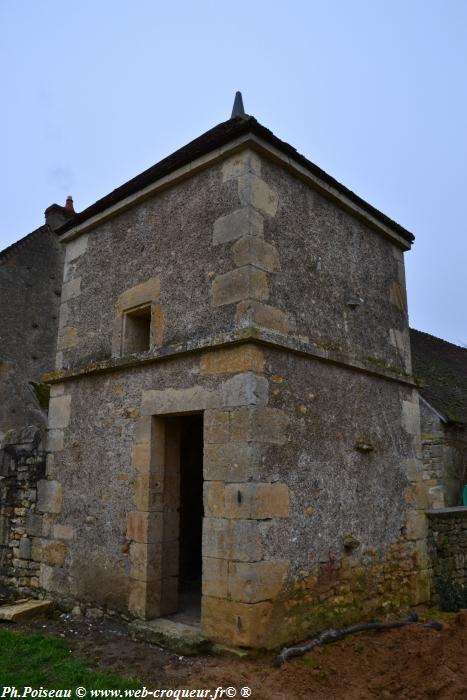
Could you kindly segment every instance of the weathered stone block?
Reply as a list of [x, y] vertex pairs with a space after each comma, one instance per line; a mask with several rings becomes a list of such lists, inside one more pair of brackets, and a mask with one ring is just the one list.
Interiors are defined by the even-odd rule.
[[49, 407], [49, 430], [61, 429], [65, 428], [69, 425], [71, 410], [71, 395], [63, 395], [50, 399]]
[[204, 412], [204, 439], [205, 443], [215, 443], [222, 444], [228, 442], [230, 439], [230, 411], [225, 411], [212, 409]]
[[418, 459], [406, 459], [405, 462], [405, 467], [407, 478], [411, 481], [418, 481], [422, 479], [423, 473], [423, 466], [422, 462]]
[[204, 557], [203, 560], [202, 587], [202, 594], [204, 595], [222, 598], [227, 598], [227, 593], [228, 563], [225, 559], [218, 559], [210, 557]]
[[66, 326], [61, 329], [58, 335], [57, 349], [62, 350], [68, 349], [73, 347], [77, 345], [79, 340], [78, 331], [75, 327], [70, 326]]
[[418, 510], [410, 511], [407, 517], [406, 530], [406, 538], [409, 540], [417, 540], [426, 538], [427, 529], [426, 514], [422, 511]]
[[269, 272], [277, 272], [280, 268], [280, 263], [279, 254], [276, 248], [262, 239], [248, 236], [239, 239], [233, 247], [234, 263], [239, 267], [247, 265], [251, 265]]
[[261, 470], [261, 451], [258, 445], [242, 443], [229, 443], [225, 444], [206, 444], [204, 452], [204, 477], [206, 481], [244, 482], [253, 479], [259, 479]]
[[235, 303], [242, 300], [251, 299], [262, 301], [269, 299], [269, 293], [268, 278], [266, 272], [249, 265], [244, 266], [233, 270], [218, 276], [212, 281], [212, 305], [216, 307], [229, 304]]
[[63, 303], [77, 297], [81, 294], [81, 277], [76, 277], [71, 280], [63, 284], [62, 287], [61, 302]]
[[420, 413], [418, 401], [414, 402], [410, 401], [402, 401], [402, 428], [408, 433], [412, 435], [419, 436], [420, 434]]
[[256, 175], [252, 173], [248, 173], [238, 178], [238, 191], [241, 203], [245, 206], [250, 205], [264, 214], [273, 217], [276, 215], [279, 201], [278, 195], [266, 182]]
[[116, 308], [121, 311], [152, 302], [155, 302], [159, 300], [160, 292], [160, 277], [156, 276], [145, 281], [123, 292], [118, 298], [116, 304]]
[[431, 487], [428, 491], [428, 507], [432, 509], [437, 509], [445, 507], [445, 487], [442, 485], [438, 485]]
[[231, 412], [230, 417], [230, 439], [235, 442], [250, 441], [281, 445], [287, 441], [288, 434], [289, 418], [285, 412], [279, 409], [264, 407], [245, 407]]
[[66, 525], [58, 524], [54, 524], [52, 527], [52, 538], [59, 540], [64, 540], [68, 541], [74, 539], [74, 528], [70, 526]]
[[159, 304], [151, 304], [151, 336], [150, 343], [151, 347], [158, 348], [162, 346], [163, 342], [165, 323], [165, 313], [163, 307]]
[[250, 372], [236, 375], [222, 384], [221, 389], [222, 405], [226, 407], [232, 407], [254, 405], [262, 406], [267, 404], [269, 396], [269, 383], [266, 378]]
[[45, 513], [60, 513], [62, 506], [62, 486], [58, 481], [40, 480], [37, 484], [37, 511]]
[[137, 444], [150, 444], [151, 440], [151, 434], [152, 416], [141, 416], [135, 421], [134, 436], [134, 442]]
[[42, 546], [43, 540], [39, 537], [33, 537], [31, 541], [31, 551], [30, 556], [33, 561], [40, 562], [42, 561]]
[[42, 562], [50, 566], [63, 566], [67, 550], [67, 546], [63, 542], [55, 541], [43, 540], [42, 545]]
[[135, 479], [134, 488], [134, 494], [133, 501], [136, 507], [140, 511], [158, 511], [162, 510], [164, 502], [163, 483], [161, 479], [148, 474], [141, 474]]
[[285, 334], [287, 334], [289, 329], [288, 317], [286, 313], [274, 307], [251, 300], [247, 301], [242, 301], [238, 304], [235, 319], [237, 327], [242, 328], [256, 327], [270, 330]]
[[19, 557], [22, 559], [30, 559], [31, 557], [32, 545], [30, 537], [23, 537], [19, 543]]
[[55, 384], [51, 386], [50, 387], [50, 398], [55, 398], [55, 397], [63, 395], [65, 392], [65, 384], [63, 383], [58, 383], [60, 384]]
[[245, 149], [240, 152], [228, 158], [224, 163], [222, 167], [223, 183], [233, 178], [237, 178], [248, 173], [253, 173], [259, 176], [261, 173], [261, 161], [260, 156], [250, 149]]
[[253, 603], [275, 599], [281, 592], [286, 579], [289, 563], [283, 559], [257, 562], [228, 562], [228, 597], [238, 602]]
[[427, 509], [429, 505], [428, 492], [426, 481], [418, 481], [408, 486], [404, 491], [405, 500], [409, 503], [416, 509]]
[[65, 243], [65, 264], [69, 263], [74, 260], [83, 255], [87, 248], [88, 242], [88, 234], [83, 234], [76, 238], [71, 241]]
[[151, 445], [148, 441], [143, 443], [136, 443], [133, 449], [133, 453], [132, 464], [135, 469], [141, 474], [149, 473], [151, 466]]
[[143, 415], [166, 414], [193, 411], [198, 411], [210, 408], [215, 408], [219, 406], [219, 400], [217, 392], [212, 392], [200, 386], [194, 386], [184, 389], [149, 390], [143, 391], [141, 414]]
[[163, 535], [163, 512], [151, 512], [133, 511], [128, 514], [126, 538], [141, 543], [158, 543], [162, 541]]
[[130, 565], [130, 578], [145, 581], [153, 581], [160, 580], [162, 575], [162, 548], [160, 544], [153, 543], [149, 548], [146, 543], [131, 542], [129, 551]]
[[231, 374], [252, 371], [260, 373], [264, 372], [264, 353], [260, 348], [250, 344], [243, 344], [235, 347], [217, 350], [205, 353], [201, 356], [200, 367], [201, 374]]
[[251, 207], [242, 207], [228, 215], [221, 217], [215, 221], [213, 228], [213, 245], [224, 244], [244, 236], [257, 237], [261, 237], [263, 233], [264, 220], [261, 214]]
[[272, 484], [266, 483], [247, 483], [245, 484], [226, 484], [225, 489], [225, 512], [224, 517], [231, 518], [245, 518], [258, 519], [284, 518], [289, 516], [289, 490], [287, 484], [276, 483]]
[[389, 298], [391, 303], [399, 309], [405, 314], [407, 314], [407, 301], [405, 289], [405, 282], [401, 283], [398, 281], [396, 281], [391, 284]]
[[33, 536], [40, 537], [42, 534], [42, 515], [36, 514], [29, 511], [26, 516], [25, 525], [27, 534]]
[[129, 583], [128, 604], [129, 612], [133, 615], [142, 619], [148, 619], [161, 615], [160, 607], [161, 597], [161, 581], [144, 581], [130, 578]]
[[60, 429], [54, 430], [49, 429], [47, 435], [47, 452], [57, 452], [62, 450], [64, 445], [64, 431]]
[[225, 483], [222, 481], [204, 481], [203, 488], [203, 500], [205, 517], [226, 517], [225, 496]]
[[0, 609], [0, 620], [8, 622], [23, 622], [45, 617], [50, 612], [53, 605], [52, 601], [46, 600], [29, 600], [9, 605], [2, 605]]
[[214, 641], [235, 646], [242, 646], [260, 648], [267, 645], [268, 630], [271, 622], [272, 606], [269, 602], [264, 602], [253, 604], [240, 603], [207, 596], [203, 596], [202, 607], [202, 618], [201, 627], [203, 635]]
[[258, 561], [264, 556], [260, 531], [257, 522], [252, 520], [230, 520], [219, 518], [204, 518], [203, 525], [203, 554], [208, 557], [246, 561]]

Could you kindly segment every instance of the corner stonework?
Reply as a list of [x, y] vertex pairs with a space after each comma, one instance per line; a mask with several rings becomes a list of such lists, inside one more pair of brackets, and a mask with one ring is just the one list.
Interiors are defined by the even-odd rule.
[[266, 643], [274, 600], [284, 587], [288, 573], [289, 561], [266, 559], [261, 522], [289, 518], [289, 488], [285, 483], [264, 481], [262, 461], [270, 446], [285, 444], [288, 439], [289, 419], [284, 411], [269, 406], [269, 383], [264, 374], [265, 361], [262, 350], [253, 344], [246, 343], [235, 347], [205, 352], [199, 359], [200, 376], [218, 381], [213, 390], [194, 385], [185, 389], [144, 390], [142, 395], [141, 414], [136, 423], [133, 447], [133, 466], [135, 471], [134, 502], [136, 510], [128, 514], [127, 530], [130, 552], [129, 610], [135, 616], [145, 618], [169, 614], [177, 609], [178, 501], [179, 482], [176, 422], [171, 416], [188, 412], [204, 412], [204, 494], [202, 596], [201, 632], [211, 640], [236, 646], [261, 647]]
[[84, 234], [66, 244], [65, 255], [63, 279], [59, 317], [56, 361], [55, 365], [57, 369], [62, 369], [64, 362], [64, 353], [79, 344], [79, 337], [78, 330], [74, 327], [69, 325], [70, 303], [81, 295], [81, 287], [82, 277], [76, 274], [79, 260], [86, 252], [88, 244], [88, 234]]
[[264, 218], [276, 216], [279, 203], [278, 195], [261, 177], [261, 158], [248, 148], [225, 161], [222, 171], [223, 183], [236, 181], [237, 185], [240, 208], [231, 213], [216, 220], [213, 226], [213, 246], [234, 243], [232, 250], [232, 262], [235, 269], [213, 278], [211, 292], [212, 306], [217, 307], [237, 303], [235, 322], [237, 329], [256, 326], [284, 334], [288, 334], [288, 318], [285, 312], [266, 303], [270, 298], [270, 275], [280, 271], [280, 262], [278, 250], [272, 243], [264, 241]]
[[62, 511], [63, 495], [62, 485], [58, 479], [59, 475], [55, 463], [55, 455], [63, 450], [65, 439], [65, 432], [69, 425], [71, 417], [71, 395], [65, 393], [65, 384], [56, 384], [51, 387], [46, 448], [47, 456], [45, 479], [38, 482], [36, 512], [42, 514], [42, 525], [41, 536], [34, 537], [32, 543], [32, 558], [40, 564], [40, 587], [47, 591], [54, 592], [66, 592], [59, 590], [61, 573], [68, 551], [68, 544], [74, 537], [74, 529], [68, 525], [56, 523]]

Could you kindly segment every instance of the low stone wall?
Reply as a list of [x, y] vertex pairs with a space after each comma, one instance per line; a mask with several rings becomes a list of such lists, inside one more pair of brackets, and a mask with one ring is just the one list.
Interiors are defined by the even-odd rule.
[[28, 427], [19, 432], [11, 431], [6, 434], [0, 449], [0, 584], [13, 589], [23, 595], [37, 595], [39, 586], [39, 575], [40, 563], [34, 555], [35, 550], [34, 541], [39, 541], [42, 533], [42, 515], [36, 512], [37, 482], [45, 475], [45, 453], [41, 447], [42, 432], [36, 427]]
[[453, 507], [438, 510], [428, 511], [429, 532], [428, 537], [428, 544], [433, 566], [434, 587], [433, 598], [434, 603], [443, 607], [450, 605], [461, 606], [467, 598], [467, 507]]

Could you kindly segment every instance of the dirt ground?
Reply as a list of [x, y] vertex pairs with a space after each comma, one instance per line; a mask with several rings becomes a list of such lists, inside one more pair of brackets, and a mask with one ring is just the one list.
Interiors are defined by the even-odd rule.
[[191, 657], [177, 657], [146, 643], [130, 641], [121, 622], [105, 620], [74, 620], [68, 616], [26, 624], [4, 626], [30, 632], [38, 632], [64, 637], [76, 655], [85, 659], [88, 666], [101, 670], [110, 669], [123, 675], [140, 678], [148, 689], [165, 688], [214, 688], [231, 686], [237, 689], [237, 696], [241, 697], [240, 688], [250, 687], [252, 700], [302, 700], [310, 698], [318, 700], [415, 699], [422, 698], [467, 700], [467, 610], [454, 615], [443, 615], [443, 629], [439, 631], [416, 625], [389, 631], [358, 634], [336, 643], [320, 648], [277, 669], [272, 667], [272, 655], [246, 659], [219, 656]]

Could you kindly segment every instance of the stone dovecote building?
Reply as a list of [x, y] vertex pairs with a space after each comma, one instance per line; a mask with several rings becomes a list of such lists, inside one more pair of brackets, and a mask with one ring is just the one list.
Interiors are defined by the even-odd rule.
[[224, 122], [67, 221], [56, 232], [65, 252], [55, 369], [44, 377], [50, 387], [46, 474], [38, 483], [34, 517], [41, 518], [41, 531], [30, 538], [32, 561], [38, 564], [34, 587], [65, 605], [101, 606], [138, 618], [200, 619], [201, 633], [209, 640], [235, 646], [271, 648], [322, 627], [415, 606], [429, 600], [431, 575], [425, 514], [433, 484], [423, 481], [418, 391], [412, 373], [403, 258], [414, 236], [348, 190], [250, 117], [242, 114]]

